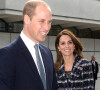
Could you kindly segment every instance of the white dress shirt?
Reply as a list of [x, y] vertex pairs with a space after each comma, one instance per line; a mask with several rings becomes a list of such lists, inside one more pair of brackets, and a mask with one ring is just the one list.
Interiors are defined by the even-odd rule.
[[92, 62], [94, 65], [95, 67], [95, 61], [92, 61]]
[[[35, 43], [30, 39], [29, 39], [22, 31], [20, 35], [22, 39], [29, 51], [35, 63], [39, 73], [40, 74], [37, 64], [36, 57], [35, 48], [34, 47]], [[42, 63], [44, 70], [45, 73], [45, 70], [42, 57], [41, 54], [40, 50], [39, 48], [39, 53]], [[38, 44], [39, 44], [39, 43], [38, 42]]]

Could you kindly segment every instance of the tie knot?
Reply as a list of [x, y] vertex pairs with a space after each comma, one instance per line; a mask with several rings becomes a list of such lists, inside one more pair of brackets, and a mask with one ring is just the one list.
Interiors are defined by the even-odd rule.
[[37, 51], [39, 46], [38, 44], [35, 44], [34, 47]]

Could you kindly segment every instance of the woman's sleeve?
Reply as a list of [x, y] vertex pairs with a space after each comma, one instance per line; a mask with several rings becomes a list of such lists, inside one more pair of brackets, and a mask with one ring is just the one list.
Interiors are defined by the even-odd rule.
[[83, 78], [83, 90], [94, 90], [94, 80], [93, 75], [92, 66], [91, 62], [87, 62], [87, 63], [83, 65], [83, 70], [82, 74]]

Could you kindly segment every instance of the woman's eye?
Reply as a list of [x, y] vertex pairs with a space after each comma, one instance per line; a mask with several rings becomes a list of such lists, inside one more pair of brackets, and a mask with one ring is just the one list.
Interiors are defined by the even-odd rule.
[[71, 41], [68, 43], [73, 43]]
[[67, 43], [71, 44], [74, 42], [70, 41]]
[[66, 43], [62, 42], [61, 45], [64, 45]]

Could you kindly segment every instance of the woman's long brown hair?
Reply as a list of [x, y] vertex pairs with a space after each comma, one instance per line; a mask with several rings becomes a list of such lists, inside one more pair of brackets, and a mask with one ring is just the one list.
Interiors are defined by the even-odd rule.
[[84, 56], [82, 50], [83, 52], [83, 47], [81, 43], [77, 37], [70, 31], [67, 29], [62, 30], [59, 34], [58, 34], [56, 38], [55, 45], [57, 55], [55, 63], [55, 68], [57, 73], [58, 72], [61, 65], [62, 65], [63, 61], [63, 57], [61, 53], [58, 49], [59, 41], [61, 36], [64, 35], [68, 35], [72, 40], [75, 46], [75, 50], [74, 50], [73, 54], [76, 54], [82, 57], [83, 59]]

